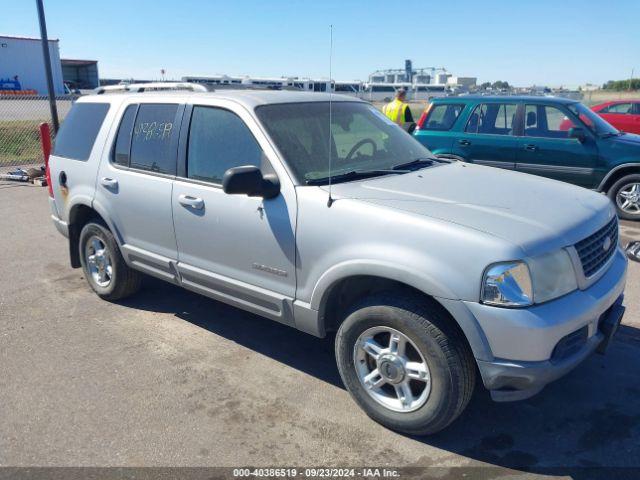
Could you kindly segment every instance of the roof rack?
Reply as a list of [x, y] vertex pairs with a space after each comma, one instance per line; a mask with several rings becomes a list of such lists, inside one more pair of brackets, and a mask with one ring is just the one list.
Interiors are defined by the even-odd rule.
[[99, 95], [107, 93], [119, 93], [126, 92], [139, 93], [147, 91], [156, 91], [183, 90], [203, 92], [211, 91], [203, 85], [195, 83], [181, 82], [152, 82], [148, 83], [142, 83], [115, 85], [111, 86], [99, 87], [94, 90], [95, 94]]

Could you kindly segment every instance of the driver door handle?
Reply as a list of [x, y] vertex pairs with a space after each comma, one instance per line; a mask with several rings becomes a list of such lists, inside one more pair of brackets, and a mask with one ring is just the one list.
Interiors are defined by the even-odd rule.
[[535, 151], [539, 148], [535, 145], [531, 144], [526, 144], [524, 148], [529, 151]]
[[179, 203], [183, 206], [199, 210], [204, 208], [204, 200], [198, 197], [194, 197], [189, 195], [181, 194], [178, 198]]
[[471, 145], [471, 142], [468, 140], [464, 139], [460, 139], [459, 141], [458, 139], [458, 143], [463, 146], [467, 146]]

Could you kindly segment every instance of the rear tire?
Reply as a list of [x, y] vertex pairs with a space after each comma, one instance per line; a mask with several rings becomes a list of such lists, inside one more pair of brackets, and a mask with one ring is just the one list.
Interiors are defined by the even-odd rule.
[[85, 277], [93, 290], [102, 298], [109, 301], [119, 300], [127, 297], [138, 291], [141, 284], [142, 274], [130, 268], [125, 262], [114, 236], [106, 226], [101, 221], [93, 221], [85, 225], [81, 231], [79, 238], [79, 249], [81, 264]]
[[[445, 428], [459, 416], [468, 404], [475, 387], [475, 368], [473, 356], [463, 335], [446, 312], [431, 299], [390, 292], [366, 298], [356, 305], [339, 328], [336, 338], [336, 358], [342, 380], [355, 401], [372, 419], [393, 430], [414, 435], [426, 435], [435, 433]], [[405, 355], [394, 356], [385, 352], [393, 351], [391, 337], [405, 338]], [[383, 347], [382, 353], [376, 357], [368, 351], [376, 350], [379, 346]], [[428, 367], [422, 367], [423, 374], [415, 375], [422, 360]], [[385, 345], [385, 330], [389, 332], [389, 346]], [[405, 383], [410, 385], [406, 395]], [[426, 397], [422, 394], [428, 388]]]
[[607, 194], [615, 206], [618, 216], [623, 219], [630, 220], [640, 220], [640, 174], [632, 174], [623, 177], [614, 183], [608, 191]]

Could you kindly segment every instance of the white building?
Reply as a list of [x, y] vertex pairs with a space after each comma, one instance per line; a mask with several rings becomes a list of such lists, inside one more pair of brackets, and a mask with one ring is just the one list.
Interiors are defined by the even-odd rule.
[[[42, 95], [47, 94], [47, 84], [41, 40], [37, 38], [0, 35], [0, 79], [12, 79], [17, 76], [23, 90], [35, 90]], [[49, 44], [54, 90], [56, 94], [64, 94], [63, 76], [59, 51], [59, 40], [50, 38]]]
[[459, 87], [469, 89], [476, 86], [477, 81], [477, 77], [467, 77], [453, 76], [449, 76], [446, 82], [448, 86]]

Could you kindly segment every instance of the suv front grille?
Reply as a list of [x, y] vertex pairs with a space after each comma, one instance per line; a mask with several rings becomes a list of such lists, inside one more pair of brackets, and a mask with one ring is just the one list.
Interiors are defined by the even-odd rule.
[[[613, 255], [617, 247], [618, 241], [618, 220], [615, 216], [607, 225], [585, 239], [575, 244], [575, 248], [580, 259], [585, 277], [589, 278], [599, 270]], [[607, 242], [611, 242], [607, 249], [604, 248]]]

